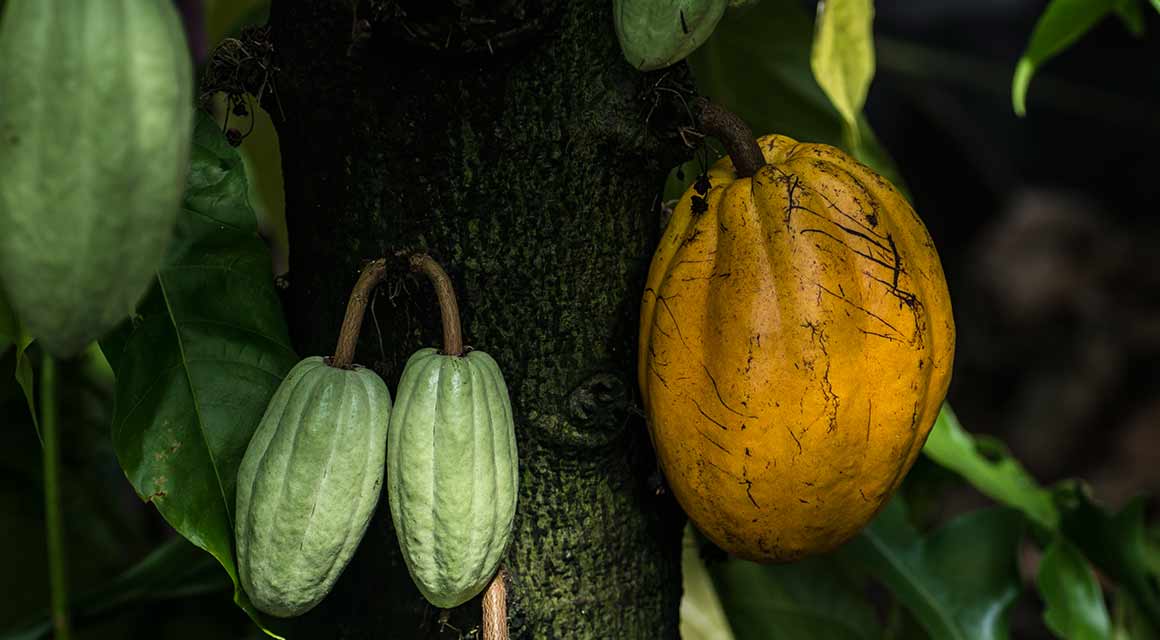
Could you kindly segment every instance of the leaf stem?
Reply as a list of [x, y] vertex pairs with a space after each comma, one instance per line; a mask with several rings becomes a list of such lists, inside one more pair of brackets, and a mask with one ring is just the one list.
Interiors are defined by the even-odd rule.
[[704, 98], [698, 98], [693, 103], [694, 110], [698, 111], [701, 127], [704, 131], [722, 142], [732, 160], [738, 176], [742, 178], [752, 177], [765, 162], [764, 157], [750, 128], [739, 116], [725, 108]]
[[69, 640], [71, 633], [68, 606], [68, 588], [60, 498], [59, 477], [60, 456], [58, 432], [58, 410], [56, 398], [56, 361], [47, 353], [42, 361], [40, 382], [41, 390], [41, 418], [40, 423], [43, 439], [43, 463], [46, 534], [49, 570], [52, 622], [55, 640]]
[[506, 596], [506, 571], [501, 566], [486, 590], [482, 603], [483, 631], [483, 640], [508, 640]]
[[444, 269], [430, 256], [424, 253], [416, 253], [411, 255], [409, 260], [412, 271], [421, 272], [428, 277], [435, 289], [440, 308], [443, 333], [443, 346], [442, 353], [455, 356], [462, 356], [464, 352], [460, 317], [455, 293], [450, 278]]
[[334, 356], [327, 362], [332, 367], [347, 369], [351, 367], [366, 309], [371, 294], [386, 272], [386, 259], [380, 258], [369, 263], [364, 267], [349, 297], [345, 315], [338, 339]]

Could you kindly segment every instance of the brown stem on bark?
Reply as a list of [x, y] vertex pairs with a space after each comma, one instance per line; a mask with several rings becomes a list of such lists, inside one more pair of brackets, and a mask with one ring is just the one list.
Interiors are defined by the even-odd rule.
[[752, 177], [760, 167], [765, 164], [764, 158], [750, 127], [737, 115], [721, 106], [703, 98], [698, 98], [694, 103], [694, 107], [699, 114], [701, 127], [704, 132], [718, 139], [724, 144], [739, 177], [744, 178]]
[[483, 613], [483, 640], [508, 640], [506, 596], [506, 572], [502, 566], [497, 572], [485, 593], [482, 603]]
[[463, 356], [464, 350], [459, 312], [455, 293], [449, 275], [433, 258], [426, 254], [412, 254], [409, 260], [412, 271], [421, 272], [428, 277], [435, 289], [441, 313], [443, 336], [443, 344], [442, 353], [446, 355]]
[[345, 369], [351, 368], [367, 304], [374, 289], [382, 279], [386, 269], [386, 259], [377, 259], [367, 264], [363, 269], [349, 297], [345, 315], [338, 339], [334, 356], [327, 363], [333, 367]]

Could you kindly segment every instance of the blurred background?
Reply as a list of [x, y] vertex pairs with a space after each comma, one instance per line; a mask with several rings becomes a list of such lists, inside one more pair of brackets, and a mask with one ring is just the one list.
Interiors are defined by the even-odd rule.
[[[878, 70], [865, 111], [870, 125], [894, 163], [940, 251], [954, 303], [959, 338], [950, 401], [966, 429], [996, 437], [1044, 484], [1075, 476], [1088, 480], [1096, 496], [1114, 508], [1137, 494], [1160, 491], [1160, 179], [1160, 13], [1146, 11], [1138, 33], [1111, 17], [1041, 69], [1032, 82], [1025, 119], [1014, 116], [1010, 95], [1013, 69], [1046, 2], [1028, 0], [878, 0], [875, 26]], [[215, 562], [196, 549], [176, 542], [153, 552], [173, 535], [153, 509], [138, 500], [118, 467], [108, 438], [113, 396], [112, 373], [95, 349], [77, 366], [62, 368], [65, 521], [73, 591], [87, 594], [78, 601], [80, 638], [242, 638], [260, 635], [230, 599], [231, 584]], [[48, 602], [39, 444], [20, 388], [11, 376], [0, 376], [0, 412], [6, 427], [6, 445], [0, 448], [0, 594], [0, 639], [44, 637], [47, 628], [39, 622]], [[253, 129], [242, 145], [252, 180], [252, 200], [275, 247], [275, 269], [284, 262], [286, 239], [279, 222], [283, 205], [276, 139], [268, 118], [255, 108]], [[265, 20], [266, 2], [179, 1], [188, 18], [192, 44], [202, 63], [213, 45]], [[926, 516], [935, 520], [987, 503], [975, 491], [923, 457], [912, 473], [912, 484], [941, 487]], [[1013, 635], [1018, 638], [1048, 638], [1034, 593], [1025, 593], [1015, 609]], [[0, 358], [0, 371], [15, 370], [12, 349]], [[122, 574], [144, 558], [150, 572]], [[166, 600], [161, 610], [142, 602]]]

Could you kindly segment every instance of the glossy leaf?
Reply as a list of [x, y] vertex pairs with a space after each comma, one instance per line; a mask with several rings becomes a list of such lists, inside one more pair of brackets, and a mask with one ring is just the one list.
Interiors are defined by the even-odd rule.
[[1049, 59], [1067, 48], [1085, 34], [1114, 8], [1117, 0], [1053, 0], [1037, 21], [1028, 45], [1017, 65], [1013, 79], [1012, 98], [1015, 112], [1021, 116], [1026, 114], [1026, 97], [1031, 78], [1039, 67]]
[[1151, 3], [1153, 7], [1158, 11], [1156, 12], [1160, 12], [1160, 0], [1151, 0]]
[[924, 627], [930, 637], [942, 640], [1001, 640], [1007, 638], [1007, 614], [1020, 589], [1016, 552], [1022, 529], [1022, 519], [1016, 511], [1004, 508], [990, 508], [960, 516], [925, 538], [908, 523], [904, 503], [896, 497], [859, 536], [838, 552], [844, 560], [862, 566], [872, 575], [883, 582]]
[[1067, 640], [1105, 640], [1110, 632], [1110, 622], [1102, 591], [1096, 578], [1087, 561], [1075, 546], [1062, 536], [1056, 536], [1048, 546], [1040, 562], [1037, 580], [1039, 591], [1045, 603], [1044, 621], [1057, 637]]
[[1093, 502], [1081, 486], [1076, 485], [1060, 491], [1062, 517], [1061, 530], [1103, 574], [1117, 583], [1120, 588], [1128, 591], [1153, 625], [1160, 628], [1160, 577], [1153, 571], [1148, 557], [1156, 551], [1147, 535], [1145, 520], [1145, 500], [1141, 498], [1133, 500], [1118, 513], [1112, 514]]
[[779, 640], [809, 640], [820, 638], [831, 640], [873, 640], [883, 635], [874, 607], [866, 600], [863, 585], [852, 576], [848, 567], [834, 555], [825, 555], [787, 564], [762, 565], [734, 558], [707, 564], [735, 635], [740, 640], [768, 638], [774, 629]]
[[1002, 503], [1017, 508], [1035, 523], [1050, 530], [1055, 530], [1060, 522], [1051, 492], [1043, 488], [1006, 450], [996, 451], [994, 456], [985, 456], [974, 436], [964, 430], [949, 405], [944, 405], [923, 449], [925, 455], [940, 465], [956, 472], [982, 493]]
[[[138, 307], [136, 316], [101, 344], [117, 376], [116, 403], [112, 427], [113, 443], [121, 466], [141, 499], [152, 502], [171, 526], [196, 545], [211, 553], [238, 585], [233, 549], [233, 509], [237, 468], [252, 433], [280, 380], [296, 361], [273, 284], [269, 254], [258, 235], [254, 213], [246, 200], [247, 185], [241, 160], [208, 116], [199, 114], [187, 190], [173, 239], [151, 291]], [[257, 614], [238, 586], [234, 599], [258, 621]]]
[[811, 55], [811, 67], [816, 80], [842, 117], [846, 130], [847, 146], [852, 149], [860, 147], [858, 122], [875, 70], [874, 44], [872, 27], [874, 11], [872, 0], [821, 0], [818, 4], [818, 12]]

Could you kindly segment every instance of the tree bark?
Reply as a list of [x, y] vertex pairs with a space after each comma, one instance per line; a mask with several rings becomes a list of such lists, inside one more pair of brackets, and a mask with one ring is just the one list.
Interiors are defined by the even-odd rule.
[[[681, 148], [661, 132], [683, 112], [671, 105], [658, 111], [655, 84], [675, 75], [640, 74], [623, 61], [616, 43], [608, 0], [429, 0], [422, 2], [275, 0], [271, 17], [276, 67], [264, 103], [279, 126], [292, 257], [286, 308], [294, 341], [301, 354], [330, 354], [361, 262], [405, 250], [425, 249], [448, 269], [460, 295], [466, 344], [492, 354], [505, 372], [516, 418], [521, 478], [514, 539], [505, 557], [512, 638], [676, 638], [680, 589], [679, 546], [683, 517], [668, 496], [658, 497], [649, 481], [656, 468], [636, 397], [635, 360], [638, 303], [657, 234], [658, 198], [668, 169], [681, 161]], [[333, 594], [297, 624], [296, 638], [466, 637], [481, 624], [479, 598], [445, 615], [426, 604], [412, 584], [397, 548], [384, 494], [371, 528]], [[429, 285], [400, 268], [388, 276], [371, 306], [354, 362], [374, 367], [393, 389], [411, 351], [440, 343], [439, 314]]]

